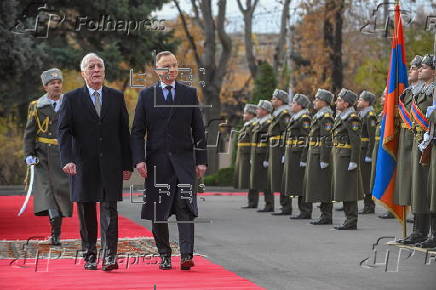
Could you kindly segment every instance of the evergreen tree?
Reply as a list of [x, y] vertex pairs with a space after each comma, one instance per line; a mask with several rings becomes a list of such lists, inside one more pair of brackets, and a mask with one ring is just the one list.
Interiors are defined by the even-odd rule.
[[255, 86], [253, 92], [252, 103], [257, 104], [260, 100], [264, 99], [266, 100], [270, 100], [273, 92], [276, 87], [277, 89], [277, 79], [272, 67], [268, 62], [264, 61], [259, 64], [257, 71], [257, 75], [254, 82]]

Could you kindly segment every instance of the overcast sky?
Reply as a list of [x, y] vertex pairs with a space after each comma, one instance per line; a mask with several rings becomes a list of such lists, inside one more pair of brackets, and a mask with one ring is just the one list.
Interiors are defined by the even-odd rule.
[[[256, 7], [253, 24], [253, 32], [258, 33], [278, 32], [280, 28], [281, 7], [282, 7], [278, 0], [259, 0], [258, 6]], [[226, 29], [229, 32], [243, 31], [243, 19], [237, 4], [237, 0], [227, 0], [227, 11], [226, 18], [228, 23]], [[162, 10], [161, 10], [153, 14], [162, 19], [173, 19], [178, 16], [178, 12], [172, 1], [169, 3], [164, 5]], [[415, 1], [405, 0], [399, 2], [401, 3], [409, 8], [414, 10], [418, 7], [426, 7], [427, 5], [429, 11], [432, 3], [436, 3], [436, 0], [417, 0]], [[302, 0], [292, 0], [290, 9], [291, 11], [291, 22], [297, 20], [297, 12], [296, 8]], [[191, 12], [191, 0], [179, 0], [180, 5], [185, 12]], [[374, 3], [374, 10], [376, 7], [377, 3], [381, 3], [383, 0], [360, 0], [363, 1], [369, 1]], [[217, 0], [212, 0], [214, 13], [217, 13]], [[434, 11], [428, 15], [436, 15], [436, 11]], [[243, 5], [245, 5], [245, 0], [242, 0]], [[416, 4], [411, 4], [412, 2], [416, 2]]]

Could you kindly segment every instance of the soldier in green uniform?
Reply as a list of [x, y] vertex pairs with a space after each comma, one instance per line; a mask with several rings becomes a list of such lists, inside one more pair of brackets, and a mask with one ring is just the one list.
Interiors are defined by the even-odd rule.
[[292, 206], [290, 198], [282, 192], [282, 186], [283, 168], [282, 157], [284, 154], [284, 133], [289, 122], [290, 114], [288, 103], [288, 94], [282, 90], [276, 89], [273, 93], [271, 101], [274, 110], [272, 113], [272, 121], [268, 129], [268, 137], [269, 141], [268, 152], [268, 162], [267, 160], [268, 172], [267, 177], [271, 192], [280, 192], [280, 203], [282, 207], [280, 212], [272, 214], [274, 215], [290, 215], [292, 212]]
[[[310, 219], [312, 214], [312, 203], [306, 202], [304, 194], [303, 185], [306, 163], [307, 152], [306, 147], [308, 134], [310, 130], [311, 118], [310, 113], [308, 109], [311, 103], [308, 97], [302, 94], [296, 94], [293, 99], [291, 108], [292, 116], [285, 132], [285, 139], [286, 143], [285, 148], [285, 154], [283, 157], [284, 168], [282, 186], [283, 186], [282, 193], [291, 198], [294, 196], [298, 196], [298, 207], [300, 212], [299, 215], [289, 217], [292, 219]], [[290, 199], [291, 203], [290, 207], [292, 210], [292, 199]]]
[[[436, 250], [436, 141], [435, 143], [436, 133], [435, 131], [436, 127], [436, 86], [433, 81], [433, 105], [427, 108], [427, 113], [426, 115], [429, 119], [430, 124], [430, 128], [429, 133], [425, 133], [424, 142], [420, 144], [420, 150], [424, 151], [431, 148], [431, 158], [429, 179], [428, 198], [428, 204], [430, 215], [430, 223], [431, 231], [429, 237], [423, 242], [416, 245], [425, 248], [433, 248], [433, 250]], [[435, 70], [436, 59], [434, 57], [433, 66], [433, 80], [436, 76]]]
[[414, 95], [418, 94], [422, 86], [422, 82], [418, 81], [418, 71], [421, 66], [422, 57], [418, 55], [411, 61], [408, 77], [408, 79], [410, 86], [404, 90], [402, 94], [399, 98], [399, 103], [398, 107], [401, 120], [401, 126], [399, 140], [397, 159], [397, 176], [395, 184], [394, 202], [399, 205], [406, 206], [411, 206], [412, 177], [410, 171], [412, 167], [412, 150], [414, 135], [412, 128], [413, 127], [411, 113], [411, 107], [413, 96]]
[[315, 202], [321, 202], [320, 210], [322, 215], [317, 220], [313, 220], [310, 224], [319, 225], [332, 224], [332, 210], [333, 206], [332, 202], [331, 183], [331, 157], [332, 135], [332, 130], [334, 122], [333, 112], [330, 106], [334, 96], [331, 92], [323, 89], [318, 89], [315, 98], [313, 107], [317, 111], [312, 119], [311, 126], [308, 137], [307, 152], [307, 159], [304, 180], [304, 189], [306, 202], [310, 203]]
[[362, 125], [359, 117], [353, 106], [356, 102], [358, 97], [355, 93], [350, 90], [343, 88], [339, 94], [336, 103], [336, 109], [340, 112], [336, 117], [333, 132], [333, 147], [332, 151], [333, 165], [333, 169], [332, 188], [335, 201], [342, 201], [346, 218], [345, 222], [341, 225], [334, 228], [338, 230], [353, 230], [357, 229], [358, 213], [358, 200], [363, 197], [363, 189], [359, 165], [360, 161], [360, 156], [361, 142], [360, 138]]
[[259, 196], [257, 190], [250, 188], [250, 162], [251, 140], [252, 130], [255, 124], [256, 118], [256, 112], [257, 106], [253, 104], [246, 104], [244, 108], [243, 118], [244, 124], [238, 135], [237, 152], [235, 167], [235, 171], [234, 180], [235, 182], [234, 187], [238, 189], [248, 189], [248, 205], [242, 208], [257, 208]]
[[33, 206], [34, 214], [38, 216], [48, 216], [51, 227], [51, 232], [50, 243], [53, 245], [61, 245], [60, 240], [62, 217], [72, 217], [72, 204], [70, 200], [68, 177], [61, 168], [59, 147], [57, 140], [57, 132], [58, 114], [62, 101], [62, 72], [58, 69], [54, 68], [42, 73], [41, 78], [46, 93], [36, 101], [32, 101], [29, 106], [28, 115], [24, 135], [24, 150], [26, 158], [26, 162], [28, 166], [35, 165], [35, 177], [32, 192], [34, 196], [34, 202]]
[[[429, 165], [420, 163], [422, 153], [419, 148], [419, 144], [424, 141], [424, 133], [428, 131], [429, 125], [426, 115], [427, 107], [431, 106], [433, 101], [433, 92], [435, 85], [433, 81], [434, 73], [433, 55], [427, 55], [422, 58], [421, 67], [418, 72], [418, 79], [424, 82], [420, 90], [417, 94], [413, 95], [411, 107], [411, 115], [413, 123], [413, 128], [414, 136], [412, 148], [412, 160], [411, 164], [412, 178], [412, 183], [411, 187], [412, 191], [411, 201], [412, 211], [414, 215], [414, 224], [412, 233], [406, 238], [398, 242], [406, 244], [414, 244], [426, 241], [430, 225], [428, 201], [428, 185]], [[409, 171], [402, 174], [399, 178], [403, 178], [403, 175], [410, 174]]]
[[252, 130], [250, 160], [250, 188], [264, 193], [265, 205], [263, 209], [258, 210], [258, 212], [274, 212], [274, 197], [267, 182], [267, 170], [268, 164], [267, 160], [268, 148], [268, 128], [272, 121], [271, 113], [273, 110], [272, 103], [266, 100], [261, 100], [256, 111], [257, 119]]
[[375, 134], [377, 123], [377, 117], [374, 111], [373, 105], [376, 98], [374, 94], [368, 91], [363, 91], [360, 95], [358, 100], [357, 107], [359, 111], [358, 113], [362, 123], [360, 165], [364, 194], [364, 207], [360, 214], [371, 214], [375, 212], [375, 203], [372, 199], [371, 186], [371, 171], [372, 155], [375, 142]]

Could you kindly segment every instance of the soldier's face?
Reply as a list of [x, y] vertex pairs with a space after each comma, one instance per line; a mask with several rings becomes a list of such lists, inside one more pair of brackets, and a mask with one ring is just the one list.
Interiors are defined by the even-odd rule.
[[272, 106], [275, 108], [277, 108], [283, 105], [284, 104], [282, 100], [275, 97], [272, 97], [271, 100]]
[[264, 109], [260, 108], [258, 108], [257, 110], [256, 108], [256, 113], [258, 118], [261, 118], [267, 115], [268, 113], [269, 112]]
[[60, 80], [51, 80], [51, 81], [47, 83], [44, 87], [44, 89], [47, 93], [49, 98], [58, 98], [62, 93], [62, 81]]
[[369, 102], [364, 100], [363, 98], [359, 98], [358, 100], [357, 107], [359, 109], [363, 109], [369, 106]]
[[336, 108], [338, 111], [342, 111], [346, 109], [347, 107], [347, 103], [341, 98], [337, 98], [336, 103]]
[[255, 117], [253, 114], [246, 112], [244, 112], [243, 115], [243, 120], [245, 121], [249, 121]]
[[292, 102], [291, 111], [295, 113], [296, 113], [302, 110], [303, 109], [302, 106], [295, 102]]
[[103, 85], [105, 77], [105, 68], [103, 63], [98, 59], [93, 59], [89, 60], [84, 71], [81, 72], [82, 76], [88, 85], [89, 86], [95, 89], [98, 89]]
[[422, 65], [418, 72], [418, 78], [426, 82], [432, 80], [436, 76], [435, 74], [435, 70], [432, 69], [432, 67], [425, 64], [422, 64]]
[[318, 99], [316, 99], [313, 101], [314, 107], [315, 110], [319, 110], [325, 106], [325, 104], [322, 100]]
[[158, 69], [157, 74], [158, 74], [161, 81], [167, 84], [169, 84], [173, 83], [176, 79], [178, 75], [178, 64], [177, 60], [174, 55], [163, 55], [159, 60], [156, 65], [157, 68], [163, 68], [167, 70], [163, 71], [159, 71]]
[[418, 80], [418, 68], [415, 66], [411, 66], [409, 70], [408, 79], [409, 82], [417, 82]]

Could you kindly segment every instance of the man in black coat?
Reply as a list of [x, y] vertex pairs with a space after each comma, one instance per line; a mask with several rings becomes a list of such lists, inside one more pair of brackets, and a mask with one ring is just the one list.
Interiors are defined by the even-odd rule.
[[178, 64], [174, 54], [165, 50], [156, 56], [156, 64], [160, 81], [156, 84], [141, 91], [136, 108], [131, 134], [133, 161], [140, 175], [146, 179], [144, 202], [142, 209], [141, 218], [152, 221], [152, 230], [161, 259], [160, 269], [171, 269], [171, 252], [167, 219], [175, 213], [178, 224], [181, 258], [181, 269], [188, 270], [193, 266], [194, 228], [193, 220], [198, 214], [196, 195], [196, 178], [205, 175], [207, 159], [205, 133], [202, 119], [198, 104], [196, 89], [175, 81], [177, 76]]
[[77, 203], [80, 226], [80, 231], [85, 262], [85, 270], [97, 270], [97, 256], [96, 245], [98, 229], [97, 225], [96, 202], [100, 202], [100, 219], [103, 256], [103, 265], [102, 269], [106, 271], [119, 268], [116, 262], [118, 235], [118, 222], [117, 201], [122, 201], [122, 182], [130, 178], [132, 169], [128, 115], [122, 93], [114, 89], [103, 86], [105, 74], [104, 63], [102, 59], [94, 53], [90, 53], [83, 58], [81, 64], [81, 73], [87, 85], [65, 94], [60, 113], [58, 141], [60, 145], [61, 161], [64, 172], [70, 175], [71, 200]]

